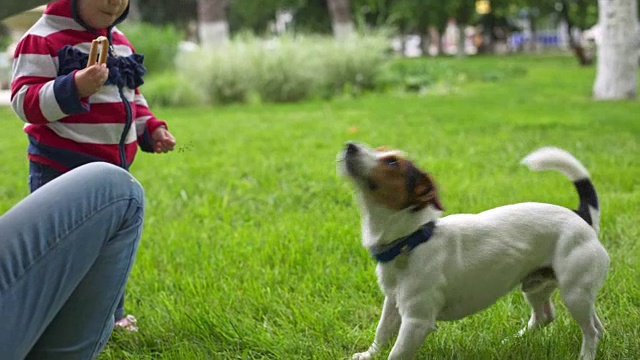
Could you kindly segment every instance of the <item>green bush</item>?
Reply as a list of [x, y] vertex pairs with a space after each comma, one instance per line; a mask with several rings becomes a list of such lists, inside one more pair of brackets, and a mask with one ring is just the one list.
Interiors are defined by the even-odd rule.
[[233, 46], [229, 46], [219, 51], [212, 51], [198, 50], [182, 55], [178, 61], [178, 73], [190, 82], [194, 88], [197, 88], [205, 94], [210, 101], [215, 104], [223, 104], [247, 101], [252, 90], [252, 83], [255, 77], [255, 68], [253, 63], [257, 56], [255, 48], [239, 42]]
[[332, 41], [321, 48], [319, 53], [324, 55], [326, 60], [324, 64], [325, 76], [323, 77], [326, 92], [330, 94], [338, 94], [342, 92], [356, 94], [364, 90], [375, 89], [377, 76], [388, 59], [387, 52], [389, 42], [385, 36], [379, 35], [358, 38], [354, 41], [348, 41], [340, 42]]
[[311, 36], [285, 37], [267, 41], [245, 36], [241, 39], [235, 39], [225, 46], [216, 50], [204, 49], [184, 54], [179, 60], [178, 73], [195, 86], [202, 89], [213, 104], [222, 104], [257, 100], [267, 102], [293, 102], [315, 97], [330, 97], [340, 95], [344, 93], [355, 94], [374, 88], [376, 75], [382, 65], [386, 60], [387, 38], [379, 35], [357, 36], [344, 41], [337, 41], [329, 37]]
[[157, 74], [165, 71], [174, 69], [174, 63], [179, 43], [183, 37], [181, 33], [171, 26], [158, 26], [147, 23], [130, 24], [128, 23], [119, 27], [129, 40], [137, 52], [144, 55], [144, 64], [150, 74]]
[[159, 106], [175, 107], [186, 106], [197, 106], [206, 104], [207, 100], [205, 94], [200, 90], [192, 85], [185, 79], [181, 77], [173, 71], [169, 71], [160, 74], [150, 76], [145, 80], [145, 84], [141, 87], [141, 91], [152, 109]]
[[285, 38], [276, 43], [265, 45], [259, 53], [255, 54], [254, 77], [253, 81], [255, 92], [263, 102], [297, 102], [312, 96], [315, 91], [321, 75], [317, 69], [320, 65], [318, 58], [313, 56], [308, 52], [298, 48], [300, 41]]

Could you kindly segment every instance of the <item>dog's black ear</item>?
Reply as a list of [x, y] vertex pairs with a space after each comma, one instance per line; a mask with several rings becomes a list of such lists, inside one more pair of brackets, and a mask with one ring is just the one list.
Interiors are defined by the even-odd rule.
[[415, 204], [414, 210], [419, 210], [425, 208], [427, 205], [432, 204], [440, 211], [445, 211], [445, 210], [438, 195], [438, 191], [434, 181], [429, 174], [419, 171], [419, 176], [413, 188], [413, 192]]

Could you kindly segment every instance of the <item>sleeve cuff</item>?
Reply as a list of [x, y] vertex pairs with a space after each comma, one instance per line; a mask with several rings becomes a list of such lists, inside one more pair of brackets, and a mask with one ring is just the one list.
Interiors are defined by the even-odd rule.
[[146, 128], [150, 135], [151, 134], [159, 127], [163, 126], [168, 129], [166, 122], [153, 118], [149, 118], [146, 123]]
[[56, 100], [59, 105], [61, 110], [66, 114], [76, 114], [89, 112], [90, 106], [86, 99], [79, 99], [74, 80], [74, 78], [76, 71], [59, 77], [54, 80], [54, 93]]
[[153, 148], [153, 144], [152, 133], [158, 128], [162, 126], [167, 127], [166, 122], [153, 118], [146, 120], [144, 133], [139, 135], [138, 140], [139, 145], [142, 151], [147, 152], [154, 152]]
[[153, 149], [153, 141], [149, 132], [146, 128], [144, 132], [144, 133], [139, 135], [138, 138], [138, 143], [140, 147], [141, 150], [145, 152], [154, 152]]

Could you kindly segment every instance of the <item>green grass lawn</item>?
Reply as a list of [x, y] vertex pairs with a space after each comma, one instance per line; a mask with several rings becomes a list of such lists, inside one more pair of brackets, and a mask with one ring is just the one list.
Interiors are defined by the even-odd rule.
[[[375, 280], [374, 263], [360, 245], [359, 213], [349, 183], [335, 174], [335, 156], [347, 140], [401, 148], [436, 178], [447, 214], [478, 211], [513, 202], [541, 201], [575, 208], [578, 200], [572, 184], [557, 172], [532, 173], [519, 164], [520, 159], [539, 146], [554, 145], [570, 151], [588, 167], [602, 202], [601, 239], [612, 259], [609, 277], [598, 297], [597, 308], [607, 331], [598, 348], [598, 359], [632, 359], [640, 357], [640, 154], [640, 102], [594, 102], [590, 98], [595, 68], [579, 68], [573, 58], [558, 56], [422, 60], [430, 64], [466, 74], [467, 81], [441, 82], [425, 95], [392, 93], [367, 95], [359, 98], [297, 104], [238, 106], [219, 108], [155, 108], [156, 115], [168, 121], [180, 144], [171, 155], [139, 155], [131, 171], [145, 187], [148, 202], [144, 235], [127, 291], [127, 307], [139, 320], [139, 334], [115, 334], [99, 359], [343, 359], [367, 348], [373, 338], [383, 298]], [[517, 339], [511, 338], [528, 320], [529, 309], [520, 293], [515, 291], [488, 310], [460, 321], [439, 324], [439, 330], [427, 338], [420, 358], [445, 359], [578, 359], [581, 333], [555, 295], [558, 319], [544, 330]], [[0, 144], [4, 174], [0, 179], [0, 213], [27, 194], [26, 138], [10, 108], [0, 108], [0, 119], [7, 136]]]

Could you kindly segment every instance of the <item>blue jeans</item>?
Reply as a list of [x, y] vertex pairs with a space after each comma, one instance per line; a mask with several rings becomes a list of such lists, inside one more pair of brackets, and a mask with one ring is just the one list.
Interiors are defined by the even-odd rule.
[[114, 325], [114, 313], [124, 290], [137, 250], [142, 230], [144, 210], [144, 194], [141, 185], [124, 169], [105, 163], [92, 163], [73, 170], [53, 180], [28, 196], [0, 217], [0, 352], [2, 359], [88, 359], [96, 357], [107, 341]]
[[[32, 193], [47, 183], [62, 175], [63, 173], [50, 167], [40, 163], [29, 161], [29, 179], [28, 177], [30, 193]], [[122, 295], [114, 314], [115, 320], [117, 321], [125, 317], [124, 302], [124, 294]]]

